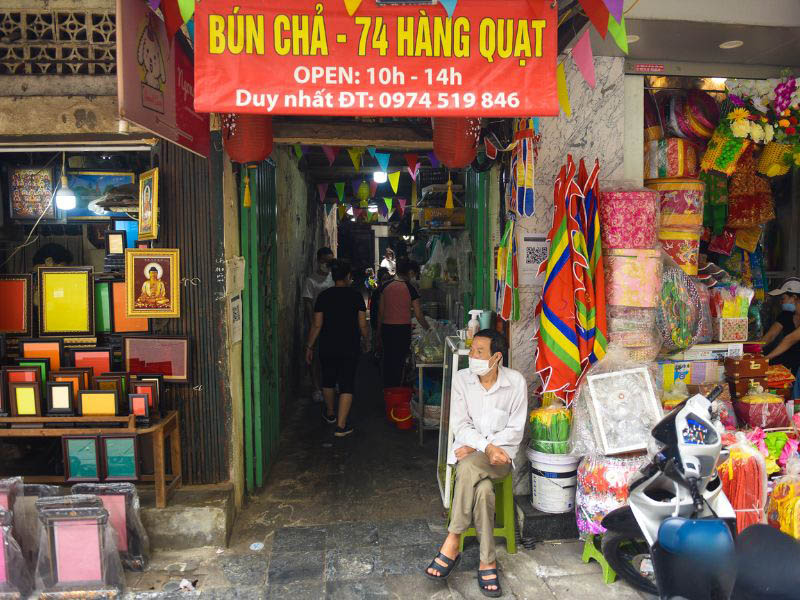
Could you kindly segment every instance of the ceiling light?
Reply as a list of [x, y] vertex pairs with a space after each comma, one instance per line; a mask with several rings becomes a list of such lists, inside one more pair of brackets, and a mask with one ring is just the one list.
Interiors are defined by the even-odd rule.
[[62, 210], [70, 210], [76, 208], [76, 194], [69, 188], [65, 168], [65, 152], [62, 152], [62, 166], [60, 186], [55, 195], [55, 200], [57, 209]]
[[628, 44], [637, 42], [640, 40], [640, 36], [633, 34], [629, 34], [631, 35], [627, 35], [626, 39], [627, 39]]
[[744, 42], [740, 40], [730, 40], [719, 44], [719, 48], [724, 49], [733, 49], [738, 48], [744, 45]]
[[715, 85], [723, 85], [727, 82], [727, 78], [721, 77], [712, 77], [711, 80]]
[[377, 204], [370, 204], [368, 207], [368, 212], [371, 213], [376, 213], [378, 212], [378, 208]]
[[382, 171], [375, 171], [373, 175], [374, 181], [379, 184], [386, 183], [388, 179], [388, 175], [386, 172]]

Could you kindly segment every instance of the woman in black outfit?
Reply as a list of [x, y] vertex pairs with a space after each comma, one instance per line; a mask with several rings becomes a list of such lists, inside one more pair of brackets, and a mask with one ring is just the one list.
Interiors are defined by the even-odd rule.
[[781, 296], [782, 311], [761, 341], [768, 349], [780, 334], [782, 338], [765, 356], [769, 359], [771, 364], [779, 364], [788, 367], [796, 376], [800, 365], [800, 279], [791, 277], [785, 280], [780, 288], [768, 293], [773, 296]]

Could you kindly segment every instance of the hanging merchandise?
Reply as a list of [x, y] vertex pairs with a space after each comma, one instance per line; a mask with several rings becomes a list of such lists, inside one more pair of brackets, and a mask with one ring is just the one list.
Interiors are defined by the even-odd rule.
[[754, 153], [752, 149], [743, 155], [729, 183], [728, 217], [727, 226], [734, 229], [750, 228], [764, 224], [774, 219], [775, 215], [771, 190], [769, 182], [756, 174]]
[[746, 438], [743, 433], [736, 433], [736, 443], [730, 447], [730, 457], [718, 468], [718, 472], [724, 492], [736, 512], [737, 520], [737, 530], [740, 534], [748, 526], [765, 521], [764, 513], [767, 497], [767, 476], [765, 460], [761, 454]]
[[662, 281], [659, 303], [656, 314], [656, 322], [662, 338], [663, 348], [668, 351], [685, 350], [693, 344], [698, 330], [700, 314], [700, 300], [695, 283], [685, 272], [676, 266], [674, 262], [664, 257]]
[[433, 117], [433, 134], [434, 152], [439, 161], [451, 169], [463, 168], [469, 166], [475, 159], [477, 155], [477, 149], [480, 131], [480, 119], [453, 117]]
[[702, 227], [704, 203], [704, 183], [698, 179], [667, 178], [644, 181], [647, 187], [659, 192], [660, 227], [686, 229], [697, 231]]
[[666, 254], [670, 256], [673, 260], [687, 275], [696, 276], [698, 271], [700, 240], [701, 231], [696, 230], [673, 228], [660, 228], [658, 236], [661, 247]]
[[222, 116], [222, 139], [225, 150], [232, 161], [244, 164], [261, 162], [270, 156], [273, 148], [273, 140], [272, 117], [268, 115], [252, 114], [235, 114], [231, 113]]
[[796, 456], [789, 460], [786, 466], [786, 475], [777, 480], [770, 497], [766, 512], [768, 524], [796, 539], [800, 539], [800, 458]]
[[515, 220], [512, 218], [507, 221], [505, 231], [498, 249], [496, 271], [496, 313], [505, 321], [518, 321], [520, 317], [519, 282], [517, 256], [517, 249], [515, 231]]
[[623, 184], [613, 184], [601, 190], [599, 207], [600, 229], [603, 247], [607, 249], [644, 249], [657, 247], [658, 233], [658, 193], [652, 190]]
[[699, 171], [698, 161], [695, 146], [686, 140], [678, 138], [670, 138], [666, 139], [659, 139], [645, 142], [644, 165], [644, 176], [645, 180], [652, 179], [675, 177], [696, 177]]
[[699, 178], [704, 184], [704, 200], [703, 225], [711, 229], [712, 232], [717, 235], [721, 234], [725, 226], [727, 220], [728, 206], [728, 180], [726, 176], [715, 172], [709, 172], [705, 173], [700, 173]]
[[703, 149], [711, 137], [720, 120], [720, 113], [718, 104], [709, 93], [701, 90], [689, 90], [684, 107], [690, 138]]
[[514, 125], [514, 139], [516, 143], [512, 151], [511, 162], [511, 178], [513, 210], [522, 217], [532, 217], [535, 213], [535, 164], [538, 145], [540, 137], [535, 131], [533, 117], [523, 119], [516, 119]]
[[695, 343], [710, 343], [712, 340], [712, 334], [713, 330], [710, 309], [711, 298], [709, 288], [698, 280], [694, 281], [698, 293], [700, 310], [700, 315]]
[[732, 175], [740, 158], [750, 145], [750, 140], [735, 137], [731, 131], [726, 119], [722, 119], [709, 142], [706, 150], [701, 159], [701, 170], [705, 172], [714, 171], [728, 176]]

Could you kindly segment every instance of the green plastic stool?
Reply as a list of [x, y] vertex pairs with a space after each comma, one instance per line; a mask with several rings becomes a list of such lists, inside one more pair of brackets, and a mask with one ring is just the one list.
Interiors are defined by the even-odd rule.
[[[510, 472], [506, 477], [493, 481], [495, 490], [495, 527], [493, 533], [494, 537], [500, 537], [505, 539], [508, 554], [516, 554], [515, 517], [512, 476]], [[472, 527], [461, 535], [459, 551], [463, 550], [466, 537], [477, 537], [476, 529]], [[450, 519], [450, 512], [452, 508], [452, 490], [451, 492], [451, 507], [448, 513], [448, 524]]]
[[603, 576], [603, 580], [605, 584], [611, 584], [615, 582], [617, 576], [615, 572], [608, 563], [599, 546], [600, 540], [600, 536], [593, 535], [589, 535], [585, 542], [582, 560], [585, 563], [589, 563], [591, 559], [596, 561], [601, 565]]

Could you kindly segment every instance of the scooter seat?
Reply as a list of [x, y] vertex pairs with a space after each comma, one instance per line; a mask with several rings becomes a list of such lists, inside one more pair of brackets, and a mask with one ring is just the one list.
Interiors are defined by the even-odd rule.
[[759, 524], [748, 527], [736, 539], [737, 566], [737, 577], [732, 600], [797, 600], [800, 596], [800, 571], [797, 567], [800, 562], [800, 543], [789, 536], [770, 526]]

